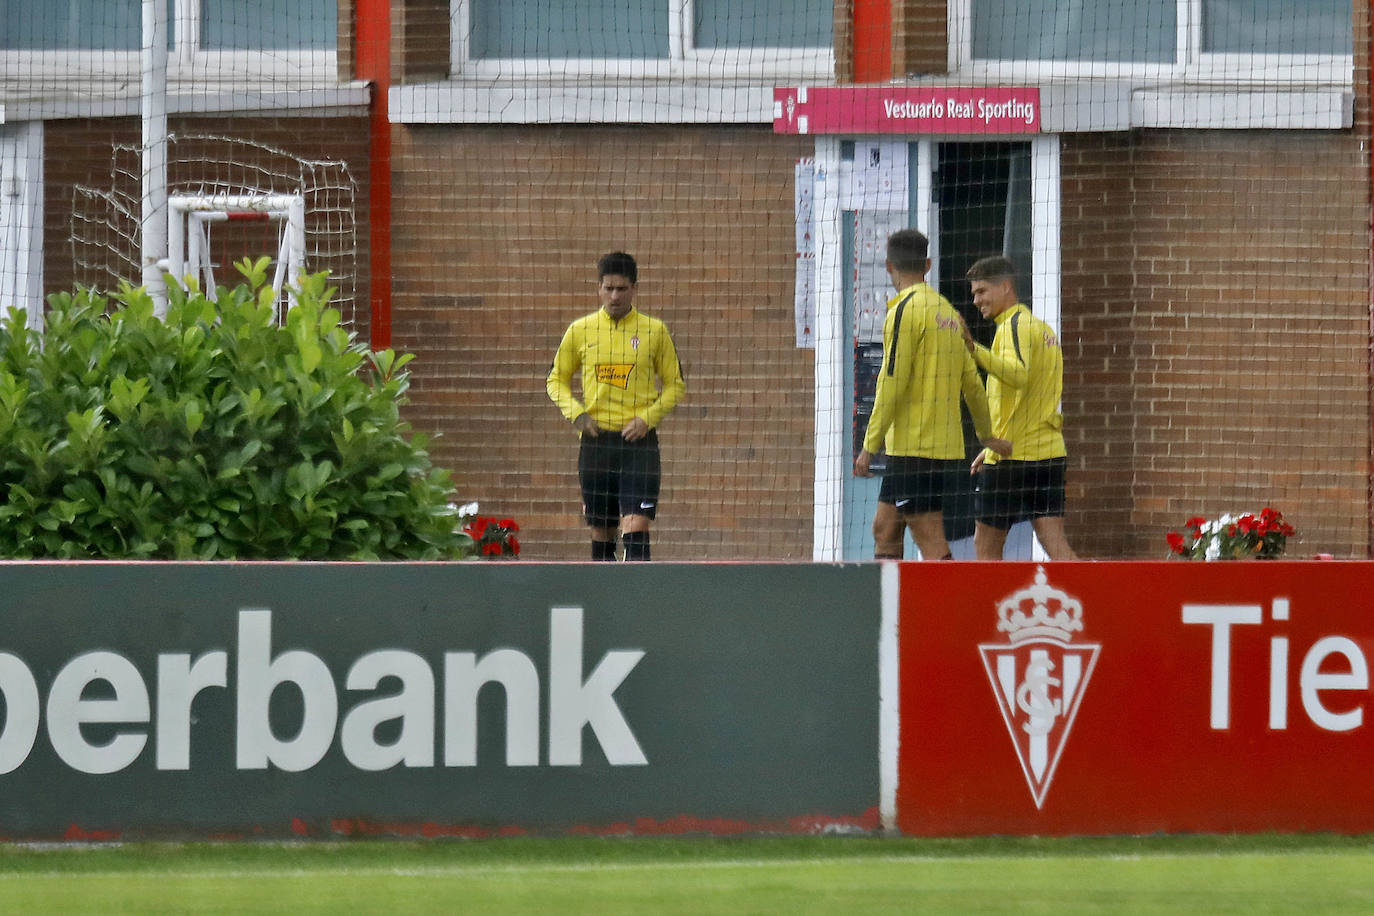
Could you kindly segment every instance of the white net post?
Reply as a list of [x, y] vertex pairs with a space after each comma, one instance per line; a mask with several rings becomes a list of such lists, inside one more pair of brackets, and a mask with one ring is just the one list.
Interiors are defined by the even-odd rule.
[[154, 300], [155, 315], [165, 315], [167, 302], [166, 289], [160, 265], [167, 252], [166, 217], [167, 199], [167, 116], [168, 26], [166, 5], [160, 0], [142, 0], [142, 42], [141, 249], [142, 283]]

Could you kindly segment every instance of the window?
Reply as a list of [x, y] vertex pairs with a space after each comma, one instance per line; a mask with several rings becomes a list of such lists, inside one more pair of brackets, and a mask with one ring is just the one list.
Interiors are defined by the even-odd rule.
[[1286, 0], [1204, 0], [1202, 7], [1202, 49], [1203, 53], [1335, 55], [1350, 55], [1352, 51], [1352, 31], [1351, 4], [1345, 0], [1308, 0], [1300, 5]]
[[760, 0], [748, 4], [719, 0], [453, 0], [453, 73], [500, 77], [613, 76], [773, 76], [828, 77], [833, 74], [833, 0]]
[[1034, 78], [1052, 76], [1158, 77], [1162, 78], [1352, 84], [1353, 17], [1348, 0], [1191, 0], [956, 0], [951, 5], [951, 30], [955, 69], [962, 73]]
[[140, 46], [141, 13], [139, 0], [58, 0], [51, 2], [36, 0], [0, 0], [0, 51], [61, 51], [138, 50]]
[[[202, 50], [271, 51], [334, 51], [337, 43], [337, 0], [199, 0], [199, 45]], [[182, 21], [197, 20], [194, 2], [189, 4]]]
[[1176, 0], [972, 0], [972, 56], [974, 60], [1108, 61], [1117, 62], [1173, 62], [1176, 54]]
[[[338, 23], [337, 0], [165, 0], [168, 18], [169, 76], [172, 80], [231, 78], [246, 82], [334, 76]], [[0, 76], [56, 83], [138, 74], [142, 41], [142, 0], [0, 0]]]

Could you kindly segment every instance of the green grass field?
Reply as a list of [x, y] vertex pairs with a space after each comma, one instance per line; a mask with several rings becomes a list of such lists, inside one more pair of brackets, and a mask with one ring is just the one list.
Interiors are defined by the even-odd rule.
[[639, 839], [523, 839], [416, 843], [376, 841], [287, 844], [139, 844], [81, 847], [0, 847], [0, 913], [158, 913], [388, 913], [573, 914], [852, 913], [1374, 913], [1374, 837], [1269, 836], [1032, 840], [926, 840], [861, 838]]

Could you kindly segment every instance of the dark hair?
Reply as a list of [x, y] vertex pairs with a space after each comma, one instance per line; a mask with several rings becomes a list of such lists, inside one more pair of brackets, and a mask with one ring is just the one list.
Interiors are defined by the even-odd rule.
[[599, 280], [608, 275], [615, 275], [622, 276], [629, 280], [631, 284], [637, 284], [637, 266], [633, 257], [627, 253], [616, 251], [604, 255], [598, 260], [597, 267]]
[[966, 279], [971, 282], [977, 282], [1010, 281], [1014, 290], [1016, 286], [1017, 269], [1011, 260], [1000, 255], [980, 258], [969, 269], [966, 274]]
[[887, 246], [887, 259], [894, 268], [905, 273], [925, 273], [929, 247], [928, 238], [918, 230], [909, 228], [896, 231], [889, 236]]

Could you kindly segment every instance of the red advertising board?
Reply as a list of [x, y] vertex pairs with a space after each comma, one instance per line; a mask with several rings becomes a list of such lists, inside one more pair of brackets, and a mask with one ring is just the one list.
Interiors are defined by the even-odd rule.
[[858, 86], [854, 87], [795, 87], [774, 89], [774, 133], [809, 134], [1020, 134], [1040, 132], [1041, 107], [1038, 88]]
[[1137, 834], [1161, 832], [1374, 831], [1374, 699], [1370, 696], [1369, 657], [1374, 650], [1374, 564], [1354, 562], [1247, 562], [902, 564], [899, 628], [900, 726], [897, 823], [909, 835], [1036, 834]]

